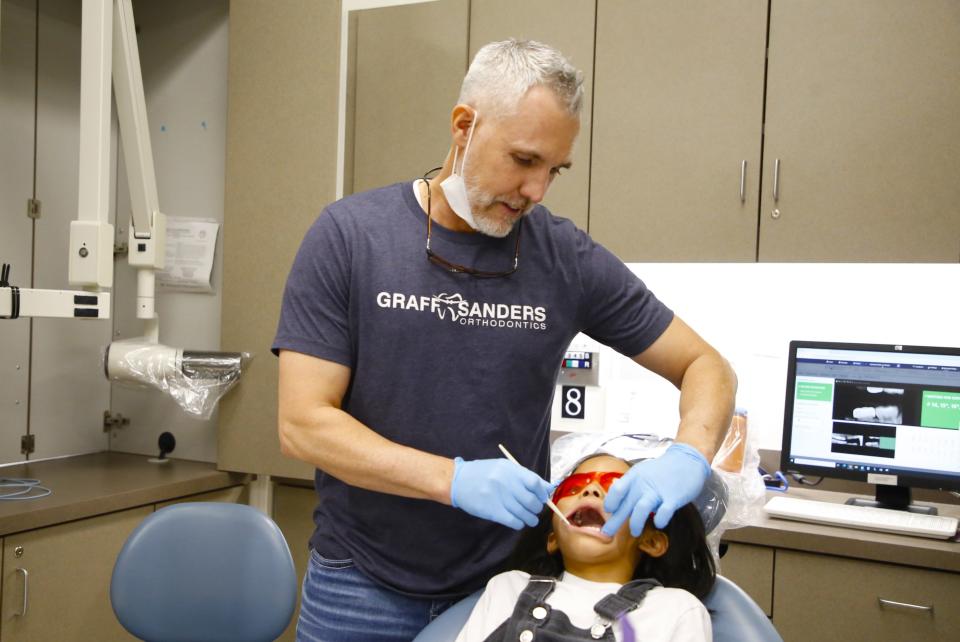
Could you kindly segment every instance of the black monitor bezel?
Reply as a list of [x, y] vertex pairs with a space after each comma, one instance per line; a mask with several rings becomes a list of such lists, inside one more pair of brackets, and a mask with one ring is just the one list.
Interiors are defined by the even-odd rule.
[[[869, 471], [862, 471], [821, 467], [804, 464], [791, 463], [789, 450], [792, 440], [792, 430], [797, 359], [797, 350], [803, 348], [838, 349], [896, 353], [910, 353], [955, 356], [960, 356], [960, 348], [950, 347], [919, 346], [892, 344], [877, 344], [799, 340], [793, 340], [789, 345], [787, 364], [787, 372], [780, 466], [782, 471], [791, 471], [810, 476], [868, 482]], [[907, 471], [897, 471], [897, 486], [923, 488], [950, 491], [960, 491], [960, 477], [949, 478], [940, 474], [920, 475]]]

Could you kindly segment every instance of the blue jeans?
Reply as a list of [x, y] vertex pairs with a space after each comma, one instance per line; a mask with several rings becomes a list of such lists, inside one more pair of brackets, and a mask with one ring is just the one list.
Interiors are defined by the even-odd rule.
[[454, 603], [449, 600], [419, 599], [393, 592], [372, 581], [356, 568], [351, 559], [329, 560], [312, 550], [302, 589], [302, 598], [297, 628], [297, 642], [409, 642], [431, 621]]

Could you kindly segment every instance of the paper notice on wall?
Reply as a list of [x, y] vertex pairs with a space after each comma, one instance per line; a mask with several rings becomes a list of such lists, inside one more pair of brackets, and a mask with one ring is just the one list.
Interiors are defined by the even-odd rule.
[[211, 278], [217, 240], [220, 224], [212, 220], [169, 216], [166, 220], [166, 235], [165, 268], [157, 273], [157, 281], [159, 288], [163, 291], [213, 292]]

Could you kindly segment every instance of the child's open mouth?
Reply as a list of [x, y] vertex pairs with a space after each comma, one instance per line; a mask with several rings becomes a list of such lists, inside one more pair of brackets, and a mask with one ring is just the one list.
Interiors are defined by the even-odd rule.
[[582, 505], [567, 515], [567, 518], [573, 528], [587, 534], [595, 536], [607, 541], [611, 540], [611, 538], [601, 533], [602, 528], [606, 522], [606, 518], [603, 515], [596, 507], [588, 505]]

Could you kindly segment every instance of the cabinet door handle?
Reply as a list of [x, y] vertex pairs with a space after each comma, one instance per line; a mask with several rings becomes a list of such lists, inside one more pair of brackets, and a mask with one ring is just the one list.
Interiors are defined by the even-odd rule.
[[778, 157], [775, 161], [774, 173], [773, 186], [773, 198], [775, 203], [778, 202], [779, 194], [779, 182], [780, 164], [780, 160]]
[[881, 608], [886, 607], [896, 608], [911, 611], [915, 611], [928, 612], [932, 617], [934, 609], [932, 605], [930, 606], [918, 605], [894, 601], [878, 597], [878, 601], [881, 607]]
[[23, 600], [21, 612], [15, 614], [15, 616], [21, 617], [26, 615], [28, 606], [28, 571], [23, 568], [16, 568], [16, 573], [22, 573], [23, 579]]
[[743, 160], [741, 164], [740, 189], [740, 199], [743, 204], [745, 201], [745, 186], [746, 174], [747, 160]]

